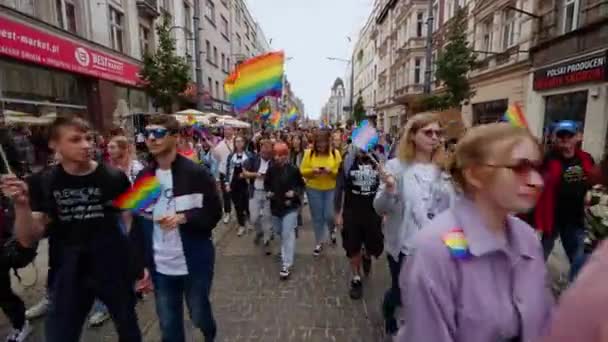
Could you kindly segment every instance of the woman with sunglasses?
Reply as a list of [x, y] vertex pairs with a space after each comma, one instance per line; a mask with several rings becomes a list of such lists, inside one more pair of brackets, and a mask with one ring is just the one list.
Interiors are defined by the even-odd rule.
[[225, 190], [229, 193], [236, 211], [237, 219], [239, 226], [237, 233], [238, 236], [242, 236], [246, 230], [245, 226], [248, 215], [249, 193], [248, 181], [243, 173], [245, 163], [251, 158], [251, 154], [246, 151], [245, 140], [242, 136], [237, 136], [234, 141], [234, 151], [228, 156], [226, 165], [227, 165], [225, 173], [226, 175]]
[[412, 117], [405, 126], [399, 144], [397, 153], [398, 157], [388, 162], [382, 173], [383, 182], [374, 201], [374, 206], [379, 216], [384, 216], [385, 244], [391, 278], [391, 287], [386, 293], [383, 304], [383, 311], [385, 318], [385, 329], [388, 334], [395, 334], [398, 328], [395, 314], [397, 307], [402, 305], [400, 291], [398, 284], [399, 274], [403, 260], [412, 252], [412, 237], [437, 215], [449, 207], [453, 196], [453, 190], [449, 177], [436, 160], [441, 151], [441, 141], [442, 133], [438, 115], [431, 113], [424, 113]]
[[503, 341], [508, 342], [537, 341], [547, 322], [552, 305], [552, 297], [546, 282], [546, 271], [541, 244], [533, 229], [514, 215], [529, 210], [535, 205], [543, 184], [542, 178], [538, 171], [541, 160], [539, 144], [527, 129], [513, 126], [506, 122], [472, 127], [458, 144], [450, 170], [453, 180], [463, 194], [450, 209], [438, 216], [416, 236], [414, 243], [416, 247], [401, 271], [400, 282], [408, 326], [399, 334], [399, 341], [473, 342]]

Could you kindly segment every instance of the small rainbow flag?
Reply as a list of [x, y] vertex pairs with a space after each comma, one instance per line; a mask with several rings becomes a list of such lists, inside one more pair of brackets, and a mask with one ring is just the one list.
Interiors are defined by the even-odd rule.
[[373, 148], [378, 142], [378, 135], [377, 131], [367, 120], [363, 120], [357, 128], [353, 130], [352, 135], [351, 133], [352, 144], [357, 147], [366, 152]]
[[269, 119], [271, 115], [271, 111], [270, 108], [263, 108], [259, 113], [258, 117], [258, 121], [263, 122]]
[[445, 245], [449, 248], [451, 256], [455, 259], [466, 259], [471, 256], [470, 252], [468, 248], [468, 243], [465, 237], [464, 232], [461, 228], [454, 228], [447, 232], [443, 237], [443, 241]]
[[287, 115], [287, 122], [292, 123], [290, 122], [295, 122], [298, 118], [299, 115], [297, 111], [296, 107], [292, 107]]
[[281, 125], [282, 119], [282, 115], [279, 111], [275, 111], [269, 119], [269, 122], [271, 126], [275, 129], [279, 129]]
[[517, 127], [528, 128], [528, 124], [521, 108], [518, 104], [513, 104], [509, 106], [502, 119], [503, 122], [508, 122]]
[[235, 71], [228, 76], [224, 83], [225, 91], [234, 107], [235, 112], [242, 112], [249, 109], [266, 96], [280, 97], [282, 95], [284, 66], [284, 54], [281, 50], [280, 52], [273, 52], [254, 57], [245, 61], [238, 66]]
[[161, 185], [155, 176], [151, 174], [145, 175], [136, 180], [132, 187], [113, 201], [114, 206], [122, 209], [136, 211], [143, 211], [155, 202], [161, 196]]

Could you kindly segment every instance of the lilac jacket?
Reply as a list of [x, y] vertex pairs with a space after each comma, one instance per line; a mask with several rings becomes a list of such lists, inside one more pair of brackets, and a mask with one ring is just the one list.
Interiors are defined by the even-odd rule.
[[[484, 226], [479, 212], [471, 201], [463, 198], [456, 201], [455, 205], [437, 217], [415, 237], [414, 245], [416, 249], [404, 265], [400, 275], [400, 283], [406, 315], [406, 326], [399, 334], [399, 341], [468, 342], [505, 342], [518, 335], [521, 342], [536, 342], [548, 320], [553, 301], [546, 283], [546, 270], [541, 245], [532, 228], [522, 221], [514, 217], [509, 217], [507, 235], [509, 244], [502, 242]], [[459, 259], [452, 256], [448, 247], [443, 241], [443, 235], [455, 228], [462, 228], [471, 256], [467, 259]]]

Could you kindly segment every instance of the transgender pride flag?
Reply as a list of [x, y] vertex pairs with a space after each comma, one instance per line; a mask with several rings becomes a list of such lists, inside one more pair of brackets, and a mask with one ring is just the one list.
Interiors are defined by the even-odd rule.
[[367, 152], [375, 146], [378, 142], [378, 135], [377, 131], [367, 120], [363, 120], [357, 128], [353, 131], [351, 136], [352, 144], [365, 152]]

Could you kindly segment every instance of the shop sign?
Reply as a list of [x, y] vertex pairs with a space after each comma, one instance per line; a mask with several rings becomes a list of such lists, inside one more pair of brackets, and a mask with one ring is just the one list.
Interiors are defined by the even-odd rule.
[[607, 52], [575, 60], [570, 62], [564, 63], [551, 67], [538, 70], [534, 73], [534, 90], [542, 90], [558, 88], [583, 83], [607, 80], [608, 73], [606, 72], [607, 56]]
[[45, 66], [57, 68], [71, 72], [133, 86], [139, 83], [139, 66], [122, 60], [110, 55], [71, 41], [5, 18], [0, 17], [0, 55], [4, 55]]

